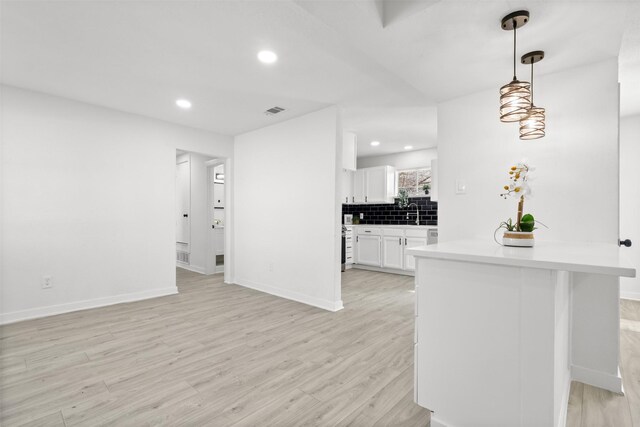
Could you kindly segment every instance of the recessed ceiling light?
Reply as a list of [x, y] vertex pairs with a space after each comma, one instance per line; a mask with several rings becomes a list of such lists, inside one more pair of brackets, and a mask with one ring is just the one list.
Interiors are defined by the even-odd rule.
[[379, 146], [380, 144], [380, 142], [378, 141], [371, 141], [370, 145], [373, 146]]
[[413, 149], [413, 146], [409, 145], [405, 146], [404, 147], [405, 150], [409, 150]]
[[257, 56], [260, 61], [264, 63], [269, 64], [276, 62], [278, 58], [276, 54], [274, 52], [266, 50], [265, 50], [258, 52]]
[[183, 109], [190, 109], [192, 105], [191, 102], [185, 99], [179, 99], [177, 100], [176, 101], [176, 105], [179, 107]]

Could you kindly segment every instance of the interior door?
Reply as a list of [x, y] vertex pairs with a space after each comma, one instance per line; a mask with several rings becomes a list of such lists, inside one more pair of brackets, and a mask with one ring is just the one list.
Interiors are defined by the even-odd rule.
[[[619, 213], [620, 217], [619, 226], [619, 238], [623, 243], [621, 247], [628, 260], [632, 262], [636, 270], [640, 272], [640, 222], [639, 218], [640, 206], [640, 170], [637, 165], [640, 160], [640, 121], [636, 115], [620, 118], [619, 154], [620, 158], [620, 178]], [[640, 299], [640, 273], [634, 278], [620, 278], [620, 292], [622, 298]], [[627, 248], [626, 244], [631, 244]]]
[[176, 239], [177, 243], [189, 244], [190, 242], [190, 185], [190, 165], [188, 161], [186, 161], [176, 165], [176, 228], [177, 232]]

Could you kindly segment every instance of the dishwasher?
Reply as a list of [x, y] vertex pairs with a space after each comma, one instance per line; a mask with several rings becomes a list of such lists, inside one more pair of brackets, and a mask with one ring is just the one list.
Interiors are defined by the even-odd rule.
[[427, 245], [436, 244], [438, 241], [438, 230], [436, 229], [430, 229], [428, 230], [427, 239]]

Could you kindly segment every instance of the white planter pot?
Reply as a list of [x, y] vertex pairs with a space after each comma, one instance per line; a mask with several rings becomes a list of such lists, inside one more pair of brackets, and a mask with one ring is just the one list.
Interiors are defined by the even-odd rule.
[[505, 246], [522, 247], [533, 247], [535, 241], [533, 232], [525, 232], [505, 231], [503, 237], [503, 243]]

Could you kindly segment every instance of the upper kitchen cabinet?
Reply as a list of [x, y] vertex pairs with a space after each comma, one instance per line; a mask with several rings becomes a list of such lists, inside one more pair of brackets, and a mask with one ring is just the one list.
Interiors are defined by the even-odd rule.
[[355, 172], [354, 184], [354, 203], [393, 203], [395, 194], [395, 169], [390, 166], [380, 166], [371, 168], [359, 169]]
[[349, 132], [343, 132], [343, 160], [342, 158], [343, 165], [343, 169], [352, 171], [356, 171], [357, 160], [357, 137], [355, 133]]
[[431, 162], [431, 186], [430, 195], [431, 201], [438, 201], [438, 160], [434, 158]]
[[341, 198], [343, 204], [347, 204], [354, 203], [355, 199], [354, 190], [354, 186], [355, 172], [350, 170], [343, 170], [342, 173], [342, 200]]

